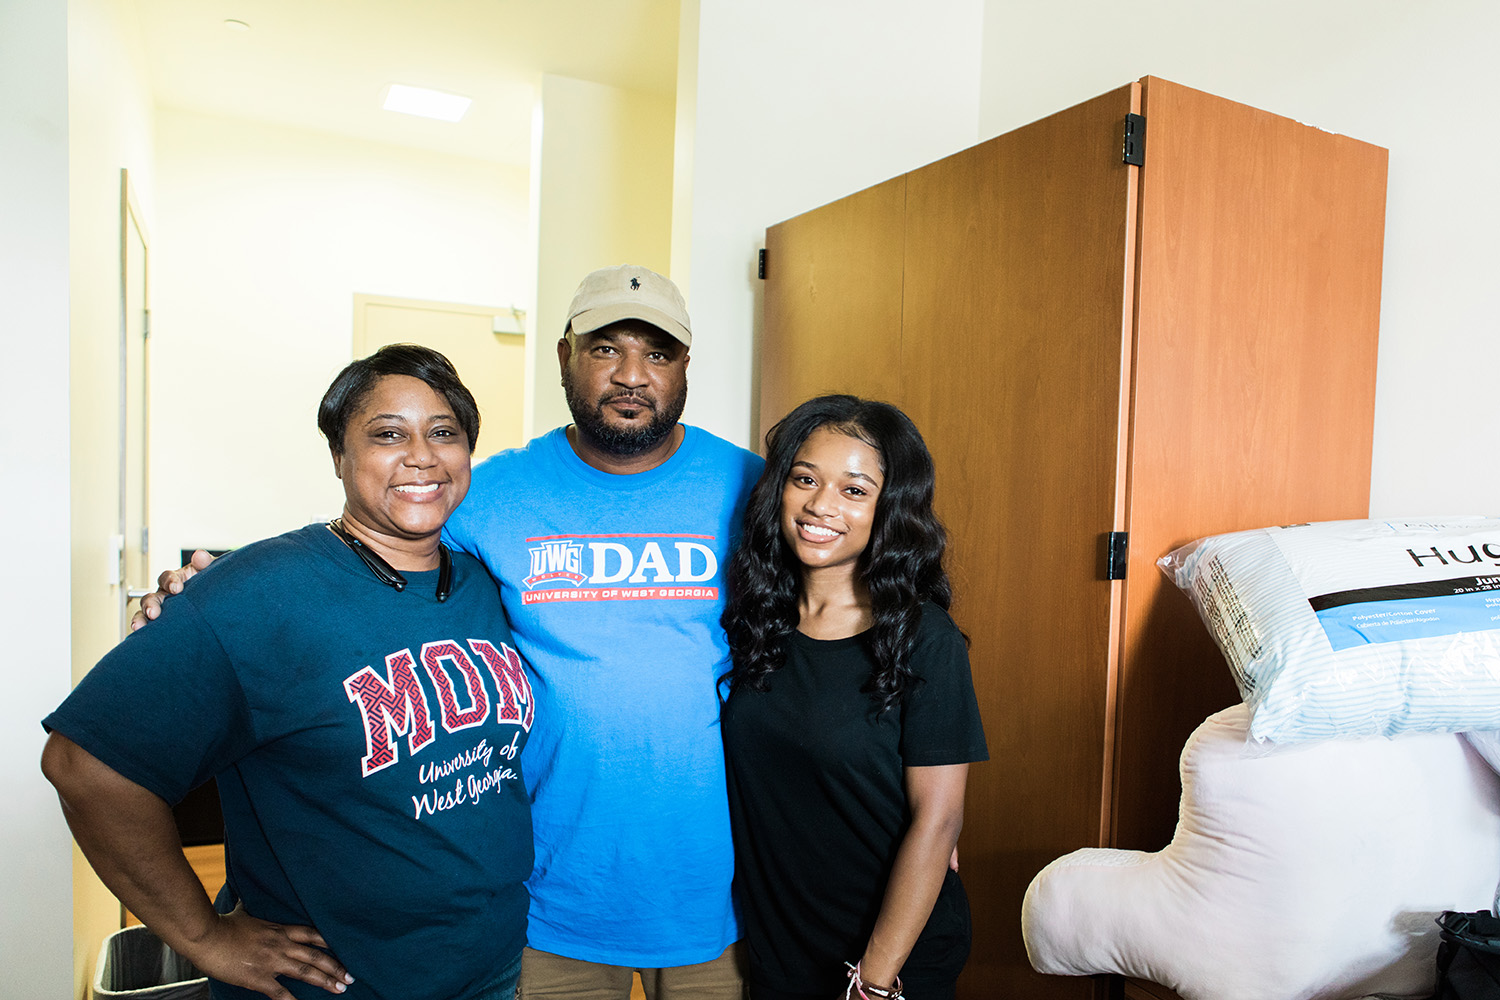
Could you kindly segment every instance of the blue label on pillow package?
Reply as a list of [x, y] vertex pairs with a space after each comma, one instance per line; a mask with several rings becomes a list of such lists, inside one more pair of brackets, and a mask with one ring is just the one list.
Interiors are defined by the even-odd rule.
[[1326, 545], [1313, 524], [1272, 530], [1272, 535], [1304, 589], [1309, 604], [1335, 652], [1361, 645], [1386, 643], [1500, 628], [1500, 532], [1490, 536], [1497, 523], [1490, 517], [1449, 521], [1417, 522], [1371, 522], [1360, 538], [1340, 538], [1337, 551]]
[[1492, 629], [1500, 619], [1500, 576], [1458, 578], [1449, 580], [1353, 590], [1310, 598], [1309, 602], [1335, 651], [1363, 644], [1388, 642]]

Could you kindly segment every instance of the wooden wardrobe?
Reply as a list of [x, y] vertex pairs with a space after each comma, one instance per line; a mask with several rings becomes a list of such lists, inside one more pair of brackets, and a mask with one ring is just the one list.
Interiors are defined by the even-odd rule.
[[950, 533], [956, 619], [966, 631], [992, 759], [971, 769], [960, 859], [974, 914], [974, 949], [959, 990], [961, 998], [1106, 996], [1107, 981], [1033, 974], [1020, 937], [1019, 909], [1028, 881], [1052, 859], [1086, 845], [1158, 850], [1170, 840], [1177, 814], [1179, 750], [1204, 716], [1239, 700], [1227, 668], [1187, 603], [1153, 563], [1173, 547], [1207, 534], [1281, 523], [1367, 516], [1387, 160], [1386, 150], [1150, 77], [767, 229], [758, 385], [761, 434], [800, 400], [840, 390], [897, 402], [921, 427], [938, 465], [938, 506]]

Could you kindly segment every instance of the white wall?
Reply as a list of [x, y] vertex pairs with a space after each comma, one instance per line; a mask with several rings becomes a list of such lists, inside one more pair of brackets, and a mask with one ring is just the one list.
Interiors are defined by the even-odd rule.
[[362, 293], [494, 306], [527, 305], [535, 280], [528, 243], [528, 179], [524, 169], [250, 122], [161, 109], [157, 116], [158, 208], [153, 251], [153, 566], [175, 566], [180, 547], [231, 547], [339, 513], [343, 497], [315, 422], [316, 406], [330, 380], [352, 357], [353, 294]]
[[7, 316], [0, 328], [5, 363], [0, 366], [0, 393], [13, 417], [8, 439], [25, 449], [6, 490], [0, 493], [0, 515], [11, 528], [0, 600], [10, 658], [6, 674], [6, 697], [0, 701], [0, 798], [6, 817], [0, 825], [0, 962], [7, 997], [68, 997], [73, 979], [71, 860], [70, 841], [54, 796], [37, 768], [44, 733], [37, 723], [70, 689], [69, 644], [68, 251], [68, 146], [67, 5], [65, 0], [6, 0], [0, 7], [0, 147], [0, 294]]
[[684, 0], [680, 45], [696, 45], [697, 77], [689, 177], [679, 158], [679, 185], [690, 185], [690, 234], [690, 247], [674, 243], [673, 258], [689, 253], [688, 294], [695, 335], [687, 419], [741, 444], [749, 444], [752, 431], [752, 342], [759, 324], [761, 288], [754, 265], [769, 225], [974, 144], [977, 138], [982, 0], [942, 0], [916, 5], [904, 0], [870, 0], [857, 4], [774, 0], [753, 4], [721, 0]]
[[1097, 0], [1060, 0], [1047, 4], [986, 0], [981, 131], [986, 139], [1145, 75], [1154, 75], [1387, 147], [1390, 160], [1371, 511], [1376, 517], [1459, 512], [1493, 513], [1500, 497], [1500, 464], [1492, 455], [1500, 424], [1487, 374], [1500, 368], [1500, 200], [1500, 134], [1492, 127], [1500, 7], [1491, 0], [1319, 0], [1225, 0], [1212, 4], [1183, 0], [1124, 5]]
[[534, 223], [537, 255], [536, 334], [528, 343], [530, 372], [529, 434], [537, 435], [571, 421], [560, 383], [555, 345], [563, 329], [569, 302], [582, 277], [596, 268], [623, 263], [640, 264], [668, 274], [671, 236], [674, 104], [671, 99], [550, 74], [541, 81], [539, 136], [535, 137]]

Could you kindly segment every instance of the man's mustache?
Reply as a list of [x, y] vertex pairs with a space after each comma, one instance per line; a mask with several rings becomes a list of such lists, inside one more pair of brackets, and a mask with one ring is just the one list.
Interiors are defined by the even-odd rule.
[[647, 396], [627, 390], [620, 390], [601, 396], [598, 406], [603, 406], [619, 400], [625, 400], [655, 410], [656, 405], [653, 399]]

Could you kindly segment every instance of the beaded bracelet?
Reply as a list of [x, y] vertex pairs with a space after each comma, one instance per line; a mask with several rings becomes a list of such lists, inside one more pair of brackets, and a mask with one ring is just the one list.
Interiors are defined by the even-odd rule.
[[846, 990], [845, 1000], [852, 1000], [856, 996], [864, 1000], [905, 1000], [900, 977], [896, 977], [893, 985], [888, 988], [873, 986], [862, 981], [860, 963], [853, 964], [846, 962], [845, 964], [848, 969], [849, 986]]

